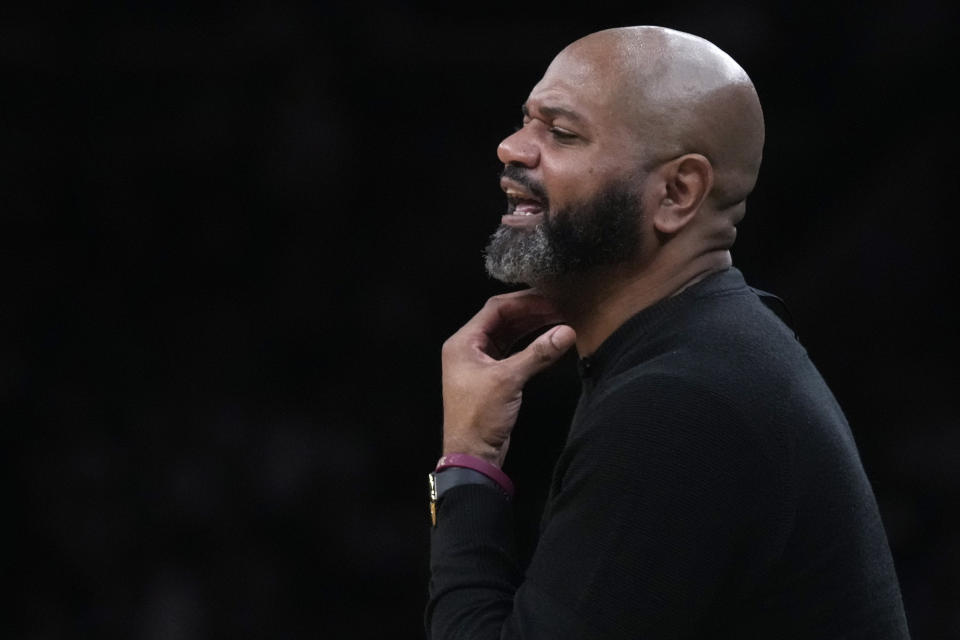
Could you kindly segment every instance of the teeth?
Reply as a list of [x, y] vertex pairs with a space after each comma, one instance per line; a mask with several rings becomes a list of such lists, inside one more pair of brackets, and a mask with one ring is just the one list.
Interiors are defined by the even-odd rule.
[[539, 203], [539, 200], [527, 194], [523, 193], [513, 190], [508, 190], [504, 193], [509, 197], [517, 199], [530, 201]]

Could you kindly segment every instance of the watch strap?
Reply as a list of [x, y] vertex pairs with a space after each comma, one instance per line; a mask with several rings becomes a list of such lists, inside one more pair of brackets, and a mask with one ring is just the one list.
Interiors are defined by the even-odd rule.
[[496, 482], [507, 495], [512, 497], [514, 493], [514, 486], [511, 480], [500, 468], [481, 458], [472, 455], [460, 453], [453, 453], [442, 456], [438, 462], [435, 471], [439, 471], [453, 467], [460, 467], [472, 469], [481, 473]]
[[505, 495], [499, 484], [484, 474], [471, 468], [463, 467], [448, 467], [428, 474], [429, 498], [429, 505], [432, 525], [436, 527], [438, 505], [444, 494], [453, 487], [469, 484], [486, 485]]

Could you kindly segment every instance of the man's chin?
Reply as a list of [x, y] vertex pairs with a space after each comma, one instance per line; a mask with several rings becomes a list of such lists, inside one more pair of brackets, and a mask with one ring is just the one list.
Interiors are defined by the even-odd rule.
[[546, 238], [541, 226], [530, 229], [520, 229], [502, 224], [492, 236], [485, 251], [485, 265], [487, 273], [492, 277], [507, 284], [525, 284], [531, 286], [537, 286], [556, 275], [556, 260], [552, 248]]

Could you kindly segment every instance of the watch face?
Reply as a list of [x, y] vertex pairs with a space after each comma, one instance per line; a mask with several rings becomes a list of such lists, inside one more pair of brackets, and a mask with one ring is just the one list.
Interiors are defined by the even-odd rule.
[[436, 527], [436, 506], [437, 496], [436, 479], [435, 474], [431, 472], [428, 475], [429, 497], [429, 510], [431, 518], [431, 522], [432, 526]]

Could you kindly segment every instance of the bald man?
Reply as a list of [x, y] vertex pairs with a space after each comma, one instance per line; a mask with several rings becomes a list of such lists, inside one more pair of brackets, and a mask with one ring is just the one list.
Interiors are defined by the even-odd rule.
[[[760, 166], [765, 125], [751, 79], [733, 59], [704, 39], [663, 28], [637, 27], [596, 32], [570, 45], [555, 58], [524, 104], [523, 126], [498, 147], [508, 207], [486, 250], [487, 271], [501, 281], [534, 287], [494, 298], [443, 346], [443, 457], [430, 477], [432, 521], [430, 598], [425, 622], [432, 638], [907, 638], [907, 627], [888, 543], [847, 422], [830, 391], [786, 323], [780, 302], [747, 286], [729, 254]], [[525, 572], [518, 565], [512, 530], [512, 482], [502, 470], [526, 381], [576, 345], [583, 391], [563, 450], [556, 464], [536, 551]], [[510, 347], [537, 330], [544, 333], [517, 353]]]

